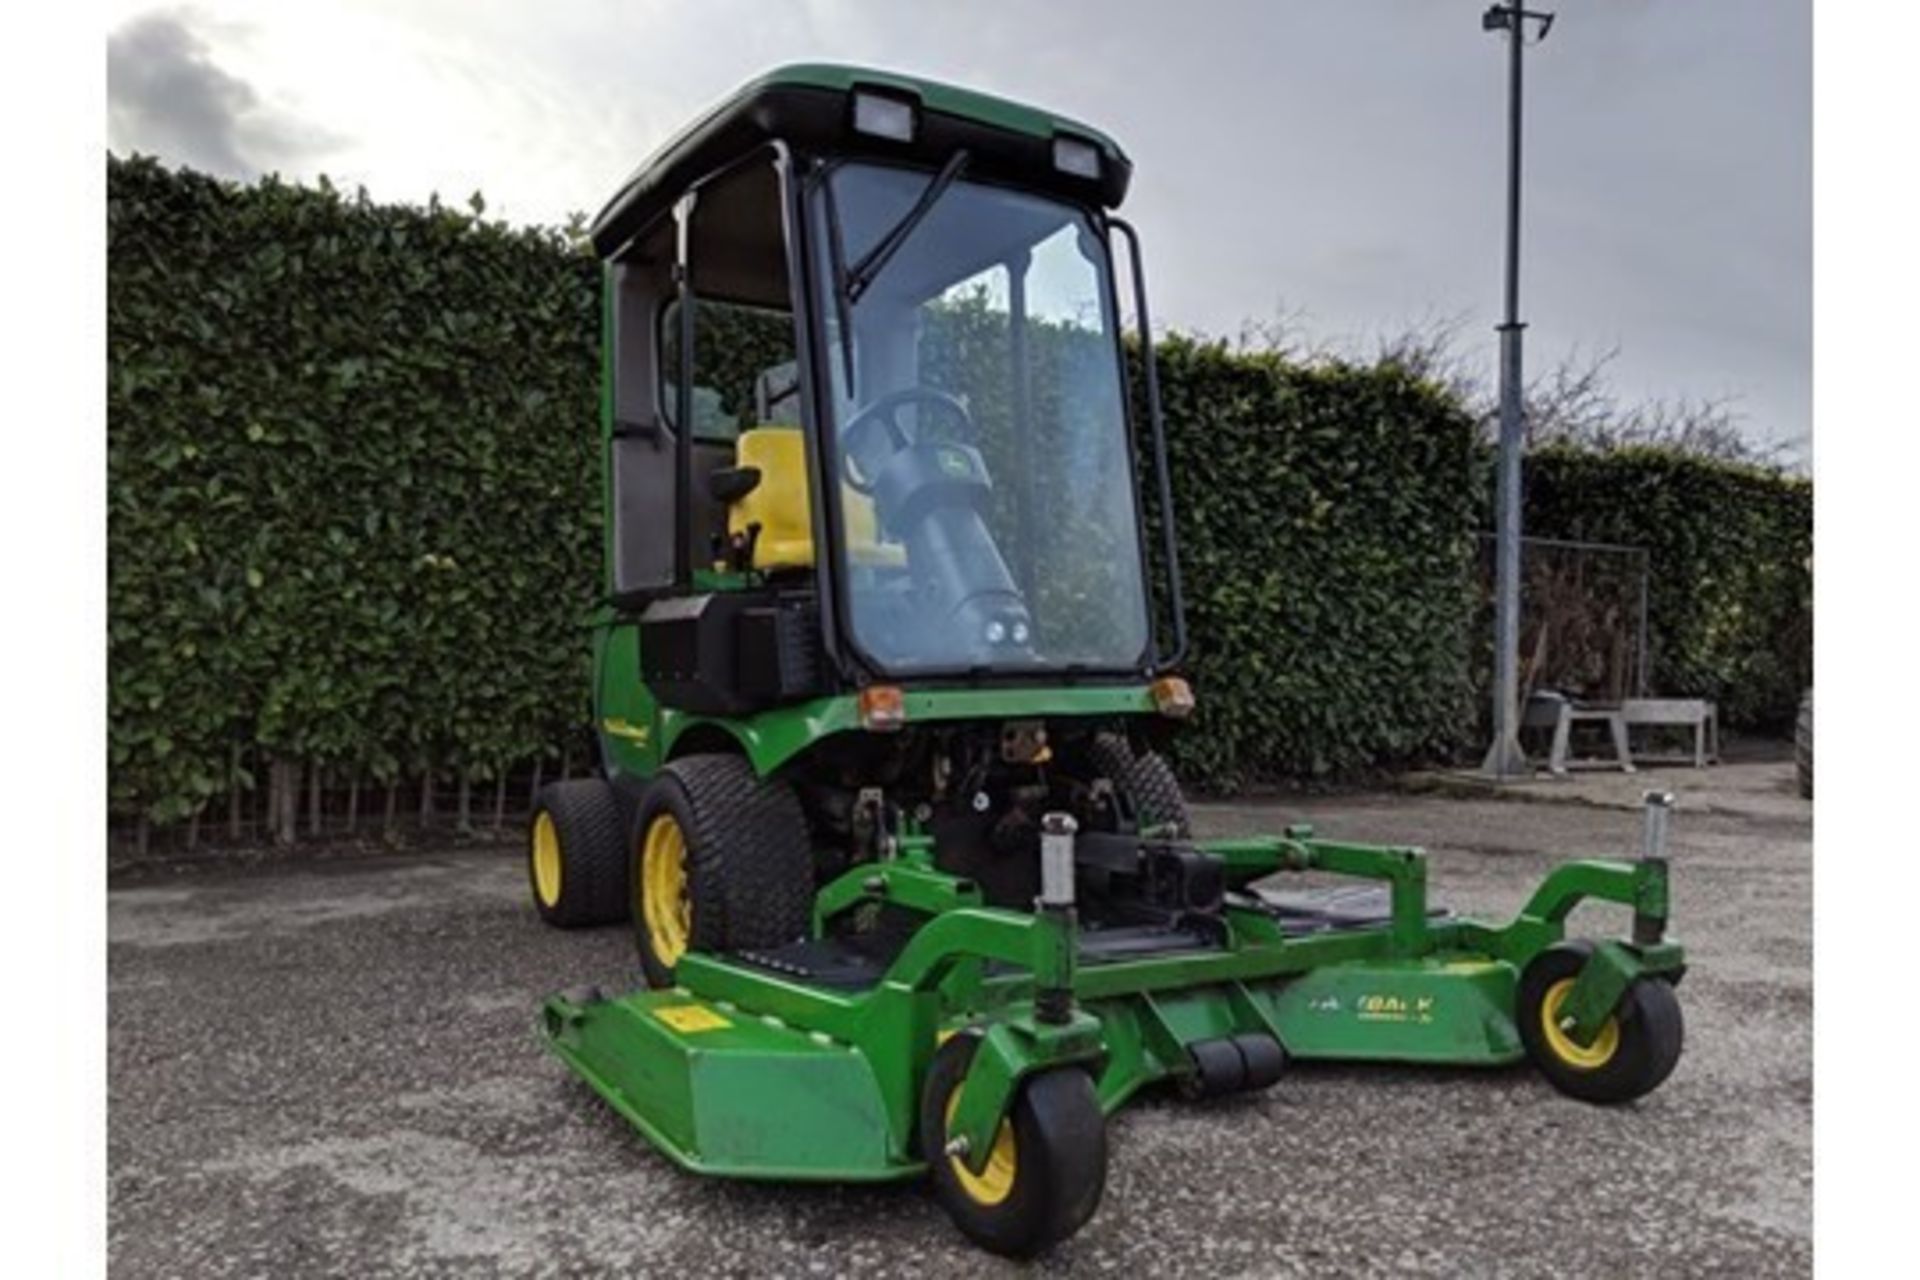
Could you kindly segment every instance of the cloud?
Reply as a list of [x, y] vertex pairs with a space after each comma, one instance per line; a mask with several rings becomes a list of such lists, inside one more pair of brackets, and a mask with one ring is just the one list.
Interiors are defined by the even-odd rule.
[[293, 117], [265, 102], [250, 83], [218, 66], [206, 41], [190, 26], [192, 11], [155, 11], [130, 19], [108, 37], [108, 141], [112, 150], [145, 152], [223, 176], [246, 179], [338, 149], [345, 139]]

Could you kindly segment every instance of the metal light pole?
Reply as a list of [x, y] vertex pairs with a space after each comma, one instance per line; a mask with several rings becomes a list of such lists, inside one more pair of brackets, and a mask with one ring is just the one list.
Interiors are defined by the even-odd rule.
[[1500, 388], [1496, 534], [1496, 598], [1493, 739], [1483, 762], [1483, 771], [1496, 777], [1522, 776], [1529, 768], [1519, 742], [1518, 669], [1521, 537], [1521, 460], [1525, 430], [1522, 396], [1522, 325], [1518, 312], [1519, 241], [1523, 54], [1528, 21], [1538, 22], [1538, 38], [1544, 39], [1553, 22], [1553, 14], [1526, 10], [1520, 0], [1491, 7], [1483, 15], [1483, 30], [1506, 32], [1509, 56], [1507, 215], [1503, 321], [1500, 325]]

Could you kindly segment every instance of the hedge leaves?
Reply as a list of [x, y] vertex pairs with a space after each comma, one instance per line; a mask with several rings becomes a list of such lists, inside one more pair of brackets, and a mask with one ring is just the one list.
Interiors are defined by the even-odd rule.
[[445, 208], [395, 208], [271, 181], [243, 190], [143, 160], [109, 160], [109, 525], [111, 797], [115, 810], [174, 820], [227, 787], [234, 747], [255, 743], [278, 758], [361, 770], [376, 778], [446, 769], [481, 777], [531, 755], [586, 717], [583, 619], [598, 580], [597, 269], [551, 232], [509, 230]]

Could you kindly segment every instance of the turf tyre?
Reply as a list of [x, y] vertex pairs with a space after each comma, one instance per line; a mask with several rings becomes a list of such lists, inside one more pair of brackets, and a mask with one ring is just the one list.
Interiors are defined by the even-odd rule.
[[1573, 942], [1556, 945], [1532, 959], [1521, 976], [1516, 1002], [1519, 1031], [1529, 1057], [1558, 1091], [1581, 1100], [1604, 1105], [1624, 1103], [1646, 1095], [1666, 1080], [1682, 1055], [1685, 1023], [1676, 994], [1670, 982], [1658, 977], [1638, 978], [1628, 986], [1612, 1019], [1618, 1039], [1604, 1062], [1588, 1065], [1573, 1064], [1555, 1047], [1545, 1024], [1547, 1003], [1554, 989], [1576, 978], [1594, 950], [1590, 942]]
[[746, 759], [735, 755], [705, 754], [684, 757], [665, 766], [647, 785], [637, 806], [629, 839], [630, 906], [642, 968], [652, 987], [671, 986], [678, 957], [662, 955], [647, 924], [642, 856], [647, 831], [665, 814], [678, 824], [684, 841], [686, 891], [691, 911], [685, 949], [708, 952], [777, 947], [803, 937], [810, 930], [814, 888], [814, 866], [808, 829], [799, 799], [787, 783], [759, 776]]
[[964, 1080], [980, 1041], [978, 1032], [964, 1032], [949, 1038], [935, 1054], [922, 1091], [918, 1130], [935, 1194], [958, 1228], [977, 1245], [1008, 1258], [1030, 1258], [1073, 1234], [1094, 1215], [1103, 1192], [1107, 1157], [1106, 1124], [1089, 1074], [1077, 1067], [1055, 1067], [1027, 1077], [1017, 1087], [1007, 1120], [1016, 1157], [1010, 1186], [996, 1203], [983, 1203], [968, 1187], [957, 1158], [947, 1154], [946, 1116], [950, 1099]]
[[1799, 705], [1795, 729], [1795, 755], [1797, 788], [1801, 797], [1809, 800], [1813, 799], [1814, 775], [1813, 749], [1814, 719], [1812, 689], [1804, 692]]
[[[529, 818], [527, 836], [529, 891], [539, 916], [548, 924], [564, 929], [611, 924], [626, 919], [629, 901], [626, 844], [618, 803], [610, 785], [598, 777], [553, 782], [541, 788]], [[544, 823], [558, 848], [549, 853], [548, 882], [543, 885], [541, 857]]]
[[1095, 734], [1086, 751], [1095, 776], [1108, 778], [1129, 804], [1141, 829], [1168, 829], [1177, 839], [1191, 836], [1191, 819], [1179, 781], [1164, 757], [1152, 751], [1136, 753], [1123, 735], [1112, 733]]

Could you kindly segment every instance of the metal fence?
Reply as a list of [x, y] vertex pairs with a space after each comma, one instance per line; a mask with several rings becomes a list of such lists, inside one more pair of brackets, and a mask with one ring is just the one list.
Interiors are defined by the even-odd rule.
[[[1600, 542], [1530, 537], [1522, 539], [1519, 681], [1522, 704], [1533, 692], [1547, 690], [1594, 701], [1613, 701], [1646, 695], [1650, 684], [1651, 648], [1649, 609], [1650, 561], [1646, 547]], [[1494, 535], [1479, 535], [1484, 635], [1492, 634]]]

